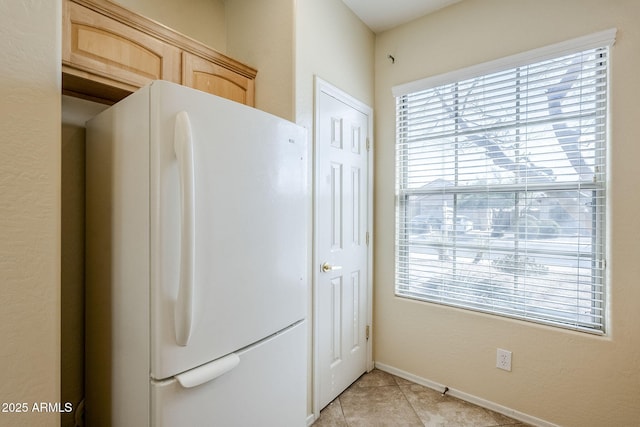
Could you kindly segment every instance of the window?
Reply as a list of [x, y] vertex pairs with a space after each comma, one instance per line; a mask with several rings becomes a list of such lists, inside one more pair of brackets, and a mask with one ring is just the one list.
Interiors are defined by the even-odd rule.
[[607, 127], [608, 57], [616, 30], [612, 30], [518, 56], [393, 88], [397, 103], [396, 172], [396, 295], [595, 333], [605, 332], [605, 208]]

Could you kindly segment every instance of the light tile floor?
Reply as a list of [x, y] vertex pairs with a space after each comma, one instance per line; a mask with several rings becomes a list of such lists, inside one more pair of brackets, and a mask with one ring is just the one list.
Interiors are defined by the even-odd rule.
[[485, 409], [450, 396], [444, 396], [439, 392], [403, 379], [379, 370], [373, 370], [360, 378], [322, 411], [319, 418], [312, 427], [354, 427], [401, 426], [406, 427], [417, 426], [440, 427], [487, 427], [502, 426], [523, 427], [527, 425], [498, 413]]

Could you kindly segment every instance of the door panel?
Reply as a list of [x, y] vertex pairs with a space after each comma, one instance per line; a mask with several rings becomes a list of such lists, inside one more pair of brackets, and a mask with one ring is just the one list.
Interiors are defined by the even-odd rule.
[[365, 236], [368, 228], [368, 162], [367, 141], [369, 125], [369, 116], [340, 99], [326, 92], [320, 92], [318, 101], [316, 155], [316, 269], [316, 305], [317, 309], [316, 324], [318, 364], [317, 368], [319, 404], [322, 408], [367, 370], [367, 340], [365, 332], [367, 320], [368, 300], [368, 249]]

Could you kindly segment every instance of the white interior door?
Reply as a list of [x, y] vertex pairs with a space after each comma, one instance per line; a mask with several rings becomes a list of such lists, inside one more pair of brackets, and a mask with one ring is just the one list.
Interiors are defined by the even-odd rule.
[[330, 402], [368, 369], [371, 363], [370, 344], [370, 237], [371, 214], [370, 137], [372, 114], [369, 108], [317, 78], [316, 83], [316, 156], [315, 186], [315, 293], [315, 337], [316, 413]]

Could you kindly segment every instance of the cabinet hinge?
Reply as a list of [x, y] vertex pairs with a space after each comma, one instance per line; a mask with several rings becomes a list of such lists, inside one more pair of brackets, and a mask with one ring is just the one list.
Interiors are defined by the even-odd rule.
[[365, 331], [365, 336], [367, 341], [369, 340], [370, 334], [370, 327], [371, 326], [367, 325]]
[[370, 139], [368, 136], [366, 139], [366, 150], [369, 151], [370, 151]]
[[366, 245], [369, 246], [370, 239], [370, 235], [368, 231], [367, 231], [365, 235], [365, 237]]

